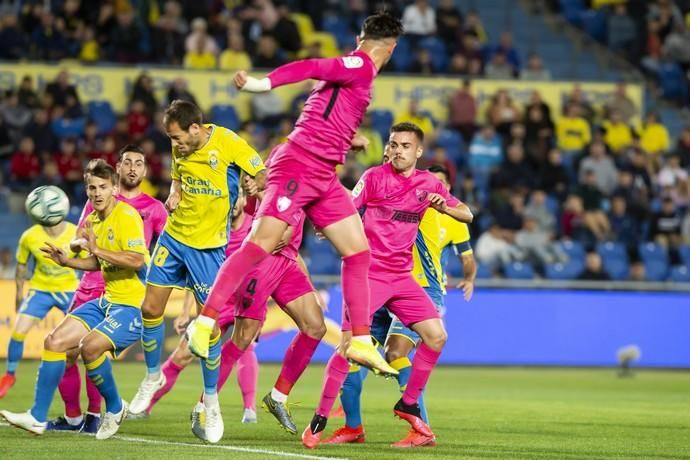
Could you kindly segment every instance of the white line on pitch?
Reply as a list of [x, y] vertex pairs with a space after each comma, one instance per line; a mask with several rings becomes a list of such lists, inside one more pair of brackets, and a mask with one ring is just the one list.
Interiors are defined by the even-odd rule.
[[[286, 452], [235, 446], [227, 445], [221, 445], [201, 444], [169, 441], [155, 440], [143, 438], [120, 436], [115, 436], [114, 439], [130, 442], [135, 442], [147, 444], [151, 444], [200, 448], [204, 448], [225, 450], [250, 453], [265, 454], [273, 455], [281, 457], [320, 460], [346, 460], [338, 457], [328, 457]], [[0, 426], [5, 427], [10, 427], [8, 423], [0, 421]]]

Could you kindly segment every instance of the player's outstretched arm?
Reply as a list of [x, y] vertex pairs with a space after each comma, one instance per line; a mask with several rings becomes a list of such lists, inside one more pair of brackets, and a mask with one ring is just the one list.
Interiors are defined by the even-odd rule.
[[440, 212], [448, 215], [461, 222], [470, 223], [473, 221], [473, 215], [468, 206], [461, 202], [459, 202], [454, 206], [449, 206], [445, 197], [437, 193], [430, 193], [428, 196], [428, 200], [430, 201], [433, 208]]
[[41, 251], [45, 253], [49, 258], [59, 265], [70, 268], [85, 271], [97, 271], [100, 269], [97, 258], [93, 256], [91, 256], [84, 258], [70, 258], [66, 252], [60, 248], [57, 247], [46, 241], [46, 246], [41, 248]]
[[477, 268], [475, 259], [472, 253], [459, 255], [459, 257], [463, 267], [463, 280], [456, 287], [463, 290], [464, 299], [469, 302], [472, 297], [474, 289], [474, 283], [476, 278]]
[[113, 265], [127, 269], [139, 270], [145, 267], [145, 256], [140, 253], [129, 251], [112, 251], [97, 247], [90, 252], [99, 259], [104, 260]]
[[181, 199], [182, 188], [180, 179], [172, 179], [169, 195], [165, 203], [166, 210], [170, 213], [174, 212], [178, 205]]

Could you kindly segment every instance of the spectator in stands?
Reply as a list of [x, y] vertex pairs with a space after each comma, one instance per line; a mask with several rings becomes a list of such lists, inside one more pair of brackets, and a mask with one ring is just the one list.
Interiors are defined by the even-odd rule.
[[542, 60], [540, 56], [536, 54], [531, 54], [528, 59], [527, 64], [520, 72], [520, 80], [541, 81], [551, 81], [551, 72], [545, 68]]
[[57, 141], [50, 124], [48, 113], [45, 109], [38, 109], [33, 112], [33, 118], [24, 129], [22, 132], [22, 136], [32, 138], [35, 144], [35, 150], [39, 153], [43, 153], [52, 152], [56, 146]]
[[556, 197], [560, 202], [564, 201], [568, 191], [569, 177], [566, 169], [562, 164], [561, 152], [556, 148], [552, 148], [547, 155], [547, 161], [540, 169], [540, 188], [550, 195]]
[[536, 220], [538, 228], [542, 231], [552, 235], [555, 233], [556, 225], [556, 218], [547, 205], [547, 194], [542, 190], [537, 189], [532, 192], [527, 206], [524, 211], [525, 217], [529, 217]]
[[16, 15], [12, 14], [7, 14], [0, 18], [0, 42], [3, 46], [0, 46], [0, 59], [13, 60], [21, 59], [27, 55], [28, 47], [28, 41], [24, 31], [19, 25]]
[[353, 189], [359, 180], [362, 173], [360, 164], [356, 160], [355, 155], [350, 154], [346, 156], [345, 163], [341, 169], [339, 173], [339, 178], [342, 185], [349, 190]]
[[646, 271], [644, 263], [640, 261], [631, 262], [630, 266], [629, 281], [642, 282], [647, 281], [646, 276]]
[[70, 78], [69, 74], [66, 70], [62, 70], [57, 75], [54, 81], [51, 82], [46, 85], [45, 92], [51, 96], [55, 105], [65, 107], [67, 104], [68, 97], [71, 96], [80, 104], [80, 99], [76, 87], [72, 84], [69, 83]]
[[[0, 119], [0, 160], [4, 157], [13, 153], [14, 147], [12, 139], [11, 141], [9, 130], [1, 116]], [[0, 184], [2, 177], [2, 172], [0, 169]]]
[[661, 209], [652, 216], [650, 224], [650, 238], [654, 241], [667, 247], [677, 248], [681, 243], [681, 215], [671, 197], [665, 197], [662, 201]]
[[31, 55], [34, 59], [52, 61], [58, 60], [64, 58], [66, 54], [66, 43], [62, 32], [58, 24], [56, 24], [55, 17], [47, 10], [42, 12], [40, 23], [34, 30], [31, 37]]
[[100, 49], [110, 51], [112, 33], [117, 24], [114, 5], [112, 2], [101, 2], [96, 21], [95, 27], [97, 43], [99, 43]]
[[552, 116], [551, 107], [544, 101], [542, 96], [539, 90], [533, 90], [530, 94], [527, 106], [525, 108], [525, 113], [534, 108], [539, 108], [541, 111], [545, 120], [553, 127], [553, 120]]
[[585, 119], [591, 125], [594, 121], [595, 111], [591, 103], [587, 99], [586, 95], [579, 84], [575, 84], [572, 91], [565, 101], [563, 107], [563, 115], [567, 114], [569, 108], [573, 105], [577, 106], [579, 116]]
[[440, 0], [436, 10], [436, 29], [438, 37], [445, 43], [447, 48], [452, 49], [456, 47], [460, 38], [459, 35], [463, 21], [462, 15], [454, 0]]
[[611, 201], [611, 208], [608, 215], [613, 239], [618, 242], [624, 244], [628, 249], [632, 250], [641, 239], [640, 223], [628, 210], [628, 206], [625, 196], [621, 195], [614, 195]]
[[648, 8], [647, 18], [648, 22], [656, 24], [659, 31], [659, 36], [662, 42], [666, 39], [667, 35], [669, 35], [675, 26], [684, 22], [682, 11], [678, 7], [672, 0], [656, 0], [651, 2]]
[[670, 137], [667, 129], [661, 122], [658, 113], [651, 111], [646, 114], [644, 123], [641, 130], [640, 141], [641, 147], [649, 154], [656, 155], [666, 153], [670, 148]]
[[144, 105], [144, 109], [143, 113], [151, 120], [159, 107], [159, 104], [153, 88], [153, 81], [149, 73], [144, 71], [137, 78], [133, 86], [132, 92], [129, 99], [129, 104], [130, 108], [135, 101], [139, 101]]
[[463, 35], [465, 36], [469, 35], [475, 37], [479, 44], [486, 42], [487, 38], [487, 34], [481, 19], [477, 11], [473, 10], [470, 10], [465, 18], [463, 26]]
[[633, 141], [633, 133], [631, 127], [623, 121], [621, 113], [616, 110], [611, 110], [609, 114], [609, 118], [602, 123], [602, 127], [605, 131], [604, 140], [606, 145], [615, 157], [619, 157], [623, 150], [630, 146]]
[[598, 185], [597, 178], [595, 170], [590, 169], [586, 169], [583, 173], [580, 183], [577, 189], [577, 195], [581, 198], [584, 210], [584, 217], [583, 221], [585, 225], [592, 233], [597, 241], [604, 241], [609, 236], [610, 230], [610, 224], [606, 215], [603, 210], [605, 197]]
[[403, 13], [402, 20], [404, 33], [415, 41], [428, 36], [436, 34], [436, 13], [434, 9], [430, 4], [429, 0], [416, 0], [406, 7]]
[[690, 167], [690, 127], [684, 127], [679, 136], [677, 142], [675, 152], [680, 158], [681, 164], [684, 168]]
[[515, 75], [516, 71], [503, 52], [499, 50], [493, 53], [490, 60], [485, 67], [485, 76], [494, 79], [513, 79]]
[[[56, 162], [51, 159], [44, 163], [43, 167], [40, 174], [34, 181], [34, 185], [53, 185], [64, 189], [64, 182], [59, 172]], [[75, 196], [68, 191], [67, 191], [68, 195]]]
[[559, 149], [567, 156], [571, 158], [584, 150], [591, 140], [591, 131], [590, 126], [586, 119], [580, 116], [579, 108], [577, 104], [570, 104], [567, 109], [565, 115], [556, 122], [556, 137]]
[[483, 190], [488, 187], [488, 178], [491, 172], [500, 165], [503, 160], [503, 150], [501, 140], [491, 124], [485, 124], [474, 136], [469, 147], [469, 154], [468, 165], [470, 169], [475, 175], [475, 179], [479, 188]]
[[434, 70], [432, 64], [432, 58], [431, 54], [429, 50], [425, 48], [421, 48], [417, 51], [415, 59], [410, 66], [409, 71], [411, 73], [423, 75], [430, 76], [434, 74]]
[[585, 217], [582, 199], [576, 194], [567, 195], [561, 215], [561, 233], [563, 237], [570, 240], [583, 241], [589, 234], [585, 225], [584, 220]]
[[410, 101], [406, 112], [399, 113], [394, 120], [394, 125], [403, 122], [410, 122], [415, 124], [421, 128], [425, 134], [425, 145], [431, 145], [435, 139], [435, 135], [433, 123], [430, 117], [419, 110], [419, 100], [413, 96]]
[[301, 37], [296, 24], [290, 17], [291, 13], [286, 2], [281, 2], [278, 6], [274, 7], [271, 0], [256, 0], [255, 5], [259, 10], [258, 19], [261, 29], [261, 34], [272, 36], [280, 48], [290, 53], [296, 53], [302, 48], [303, 42], [307, 37]]
[[18, 150], [12, 155], [10, 163], [10, 184], [14, 190], [24, 192], [29, 191], [33, 185], [33, 181], [37, 178], [41, 170], [39, 159], [35, 152], [35, 148], [33, 140], [28, 137], [23, 137], [20, 142]]
[[83, 181], [83, 161], [77, 151], [77, 144], [75, 140], [70, 138], [65, 138], [61, 143], [60, 150], [56, 156], [56, 164], [59, 174], [65, 183], [67, 193], [71, 196], [75, 196], [75, 187]]
[[0, 251], [0, 279], [5, 279], [7, 280], [15, 278], [16, 268], [13, 255], [9, 247], [3, 247]]
[[221, 53], [219, 60], [219, 68], [222, 70], [236, 70], [240, 69], [249, 71], [252, 67], [251, 59], [245, 49], [244, 38], [240, 33], [228, 32], [228, 48]]
[[680, 161], [680, 157], [674, 154], [671, 154], [666, 157], [665, 163], [659, 172], [657, 179], [658, 185], [663, 188], [669, 187], [670, 188], [677, 187], [680, 183], [688, 180], [688, 171], [681, 166]]
[[31, 109], [35, 109], [41, 106], [41, 102], [37, 93], [34, 89], [33, 84], [33, 78], [29, 75], [25, 75], [22, 79], [19, 87], [17, 91], [18, 103], [22, 106]]
[[187, 81], [183, 78], [177, 78], [172, 82], [167, 94], [167, 98], [168, 104], [175, 100], [182, 100], [190, 102], [196, 105], [198, 105], [196, 100], [194, 96], [188, 89], [188, 85]]
[[83, 38], [83, 34], [84, 20], [80, 13], [80, 0], [65, 0], [56, 18], [58, 25], [64, 36], [66, 44], [67, 55], [71, 57], [78, 55], [80, 47], [80, 42]]
[[616, 84], [614, 92], [605, 104], [606, 115], [610, 117], [611, 112], [615, 111], [619, 112], [623, 122], [627, 124], [631, 124], [633, 120], [638, 114], [638, 109], [633, 101], [627, 94], [627, 87], [625, 83], [621, 81]]
[[215, 69], [217, 65], [215, 54], [207, 50], [206, 44], [206, 36], [199, 35], [195, 37], [195, 41], [192, 49], [187, 51], [184, 57], [183, 63], [185, 68], [203, 70]]
[[369, 143], [368, 147], [360, 151], [356, 152], [357, 161], [363, 166], [367, 168], [382, 163], [384, 144], [380, 134], [373, 127], [371, 112], [366, 112], [358, 130], [358, 134], [368, 139]]
[[553, 124], [546, 118], [542, 109], [537, 105], [528, 106], [525, 117], [525, 145], [528, 157], [534, 166], [537, 167], [545, 162], [547, 153], [553, 143], [554, 133]]
[[161, 177], [164, 166], [161, 156], [156, 150], [156, 146], [154, 141], [149, 137], [143, 138], [139, 144], [146, 158], [147, 168], [147, 176], [154, 184], [158, 183]]
[[436, 145], [431, 150], [431, 154], [424, 159], [424, 169], [428, 169], [430, 167], [435, 165], [442, 166], [448, 173], [450, 184], [454, 184], [457, 177], [457, 167], [453, 161], [448, 158], [448, 153], [445, 147]]
[[147, 135], [155, 144], [155, 151], [163, 153], [166, 152], [170, 152], [171, 146], [169, 138], [167, 136], [164, 124], [164, 114], [162, 110], [158, 110], [154, 115], [153, 122]]
[[266, 92], [253, 95], [251, 102], [252, 119], [266, 126], [276, 126], [284, 116], [283, 111], [283, 103], [281, 98], [274, 92]]
[[152, 29], [152, 36], [153, 54], [158, 61], [176, 64], [180, 63], [181, 58], [184, 54], [185, 50], [185, 36], [189, 30], [186, 22], [182, 16], [182, 11], [179, 2], [175, 1], [166, 1], [164, 7], [163, 13], [158, 19]]
[[525, 193], [538, 186], [538, 178], [526, 160], [523, 147], [520, 143], [514, 142], [506, 148], [506, 159], [491, 176], [491, 183], [492, 189], [499, 189], [503, 188], [512, 189], [518, 189]]
[[256, 53], [253, 59], [253, 66], [259, 68], [271, 69], [281, 65], [285, 62], [278, 53], [278, 47], [275, 39], [270, 35], [264, 35], [259, 40], [257, 44]]
[[508, 203], [504, 205], [495, 212], [495, 220], [505, 233], [503, 234], [510, 237], [509, 240], [513, 238], [515, 232], [519, 230], [523, 227], [525, 205], [524, 202], [524, 197], [518, 190], [514, 190], [510, 195], [508, 199]]
[[475, 249], [475, 253], [479, 262], [488, 265], [493, 271], [514, 261], [521, 260], [523, 256], [522, 252], [504, 237], [503, 231], [496, 222], [492, 222], [488, 230], [484, 232], [479, 236]]
[[608, 16], [607, 25], [607, 30], [608, 46], [616, 51], [621, 52], [630, 57], [629, 53], [637, 39], [637, 28], [634, 21], [628, 14], [626, 3], [618, 3], [613, 8], [613, 13]]
[[671, 33], [666, 38], [663, 45], [662, 50], [666, 58], [680, 64], [683, 69], [687, 71], [690, 66], [690, 32], [684, 23], [675, 24]]
[[513, 101], [508, 91], [504, 89], [499, 89], [494, 95], [486, 113], [486, 118], [496, 129], [496, 130], [502, 137], [507, 138], [510, 134], [512, 124], [522, 119], [522, 115], [520, 111]]
[[196, 17], [191, 24], [191, 33], [185, 38], [185, 49], [186, 53], [195, 52], [208, 53], [216, 57], [220, 51], [214, 38], [209, 35], [207, 31], [207, 24], [206, 20], [200, 17]]
[[0, 116], [3, 120], [9, 132], [11, 139], [15, 142], [18, 140], [26, 126], [30, 123], [32, 116], [31, 110], [19, 104], [18, 94], [14, 91], [10, 90], [5, 93], [5, 99], [1, 105], [0, 103]]
[[606, 155], [606, 149], [604, 144], [600, 142], [593, 142], [589, 148], [589, 155], [580, 162], [579, 176], [581, 183], [589, 173], [594, 173], [595, 184], [600, 191], [606, 196], [610, 195], [616, 186], [618, 179], [618, 173], [614, 163], [609, 156]]
[[593, 281], [610, 281], [610, 277], [606, 271], [604, 271], [601, 258], [599, 254], [593, 251], [586, 254], [584, 271], [578, 276], [578, 280]]
[[111, 58], [117, 62], [128, 63], [135, 63], [140, 61], [142, 56], [142, 51], [140, 47], [142, 40], [143, 34], [141, 29], [135, 18], [135, 13], [132, 7], [130, 7], [119, 10], [116, 16], [116, 23], [111, 32], [111, 37], [109, 41], [111, 49]]
[[146, 108], [143, 102], [139, 100], [135, 100], [130, 107], [130, 111], [127, 117], [128, 129], [128, 136], [130, 140], [138, 143], [141, 138], [146, 134], [149, 128], [151, 121], [147, 116], [145, 112]]
[[564, 251], [554, 244], [552, 234], [540, 228], [536, 219], [529, 215], [525, 215], [523, 227], [515, 234], [515, 241], [516, 245], [525, 255], [528, 261], [537, 267], [542, 268], [547, 265], [559, 262], [566, 262], [568, 258]]
[[462, 86], [451, 95], [449, 103], [449, 124], [451, 128], [460, 131], [466, 144], [470, 142], [477, 128], [476, 123], [478, 106], [475, 98], [471, 93], [471, 80], [467, 79], [462, 81]]
[[505, 56], [505, 60], [509, 63], [516, 72], [520, 70], [522, 66], [521, 63], [521, 59], [518, 50], [514, 47], [512, 34], [507, 31], [503, 31], [500, 36], [499, 43], [496, 45], [487, 47], [485, 51], [485, 62], [489, 62], [496, 53], [501, 53]]
[[88, 26], [84, 28], [84, 37], [80, 45], [78, 57], [82, 62], [90, 63], [94, 63], [101, 59], [101, 52], [100, 45], [96, 37], [95, 31], [92, 27]]
[[468, 63], [468, 73], [473, 74], [472, 69], [478, 65], [480, 69], [483, 67], [483, 55], [481, 51], [481, 44], [476, 36], [468, 33], [468, 34], [463, 35], [460, 47], [457, 52], [465, 58]]

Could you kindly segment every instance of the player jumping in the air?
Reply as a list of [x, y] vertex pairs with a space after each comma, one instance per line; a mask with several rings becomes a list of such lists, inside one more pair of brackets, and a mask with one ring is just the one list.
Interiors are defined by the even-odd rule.
[[[164, 120], [166, 131], [172, 142], [172, 186], [166, 206], [171, 214], [155, 248], [146, 281], [146, 295], [142, 308], [144, 327], [142, 339], [147, 370], [147, 374], [131, 403], [131, 412], [141, 414], [148, 408], [155, 393], [165, 386], [165, 376], [159, 368], [164, 336], [163, 316], [166, 304], [173, 288], [186, 288], [192, 290], [199, 305], [203, 305], [224, 259], [232, 208], [237, 198], [241, 171], [256, 177], [257, 186], [262, 190], [265, 180], [264, 165], [257, 152], [235, 133], [220, 126], [202, 123], [202, 114], [199, 108], [188, 102], [176, 100], [166, 109]], [[206, 426], [208, 441], [214, 443], [221, 439], [224, 430], [216, 389], [221, 345], [219, 332], [213, 336], [211, 349], [204, 356], [201, 364], [204, 383], [206, 414]]]
[[[429, 172], [416, 170], [417, 159], [422, 155], [423, 131], [411, 122], [392, 126], [389, 142], [390, 163], [367, 170], [353, 191], [353, 202], [362, 214], [365, 232], [372, 249], [372, 265], [369, 276], [372, 305], [385, 306], [407, 326], [419, 334], [421, 341], [414, 358], [408, 383], [401, 399], [395, 406], [394, 413], [405, 420], [419, 433], [433, 438], [433, 432], [423, 420], [417, 402], [440, 355], [447, 337], [440, 315], [432, 301], [412, 276], [412, 250], [423, 213], [430, 207], [461, 221], [471, 222], [473, 217], [468, 207], [450, 195], [441, 182]], [[350, 334], [344, 332], [342, 346], [329, 360], [320, 403], [311, 422], [302, 435], [303, 445], [314, 449], [318, 444], [334, 402], [348, 373], [349, 365], [342, 352], [346, 347]], [[351, 327], [346, 316], [342, 329], [349, 332]]]
[[90, 162], [85, 172], [87, 194], [94, 208], [85, 225], [86, 250], [91, 255], [82, 259], [70, 258], [65, 250], [49, 243], [42, 250], [56, 263], [73, 269], [90, 271], [101, 270], [105, 281], [105, 294], [98, 299], [91, 300], [69, 314], [45, 339], [43, 357], [38, 371], [33, 408], [23, 414], [0, 410], [0, 414], [11, 424], [36, 434], [41, 434], [46, 430], [48, 410], [68, 360], [71, 364], [81, 355], [86, 367], [88, 375], [105, 399], [106, 411], [95, 438], [106, 439], [115, 434], [127, 413], [127, 403], [120, 397], [114, 378], [111, 361], [107, 353], [117, 354], [140, 339], [142, 330], [141, 303], [145, 293], [144, 277], [149, 257], [145, 243], [143, 222], [136, 210], [115, 198], [116, 171], [101, 159]]
[[[430, 208], [424, 214], [420, 224], [413, 250], [413, 276], [424, 289], [442, 314], [445, 307], [444, 302], [446, 279], [444, 271], [445, 263], [442, 255], [452, 251], [460, 257], [464, 268], [463, 279], [457, 287], [463, 290], [465, 299], [469, 301], [472, 297], [476, 268], [471, 246], [468, 225]], [[397, 378], [401, 393], [405, 391], [411, 372], [411, 363], [408, 355], [419, 341], [419, 335], [393, 316], [384, 307], [374, 315], [372, 323], [372, 334], [378, 343], [384, 346], [386, 360], [399, 371]], [[360, 398], [363, 382], [369, 371], [352, 364], [340, 396], [346, 420], [345, 425], [337, 430], [324, 443], [329, 444], [352, 443], [361, 443], [365, 441], [365, 435], [360, 408]], [[415, 447], [432, 445], [436, 442], [433, 437], [428, 437], [412, 429], [404, 439], [392, 445], [396, 447]], [[437, 177], [450, 193], [449, 173], [443, 166], [433, 166], [428, 170]], [[422, 418], [427, 424], [429, 423], [422, 394], [418, 401]], [[390, 161], [384, 155], [384, 162]]]
[[[34, 225], [21, 234], [16, 254], [17, 263], [16, 274], [16, 291], [15, 304], [18, 309], [17, 316], [8, 344], [6, 373], [0, 380], [0, 398], [4, 397], [16, 381], [16, 371], [23, 354], [25, 337], [34, 325], [45, 317], [53, 307], [65, 313], [68, 309], [78, 283], [77, 275], [73, 269], [59, 266], [43, 253], [40, 249], [47, 241], [56, 246], [68, 251], [70, 241], [76, 236], [76, 225], [63, 221], [53, 227]], [[24, 297], [24, 287], [27, 271], [27, 266], [30, 258], [34, 259], [35, 265], [30, 282], [30, 289], [27, 298]]]
[[[160, 236], [166, 222], [167, 213], [162, 203], [141, 191], [140, 185], [147, 172], [146, 158], [142, 150], [132, 145], [127, 145], [120, 150], [118, 158], [117, 171], [119, 179], [117, 199], [128, 204], [137, 210], [143, 221], [146, 247], [150, 249], [153, 236]], [[86, 391], [88, 399], [88, 406], [86, 416], [82, 415], [80, 402], [81, 380], [78, 365], [75, 363], [67, 367], [58, 388], [65, 405], [65, 415], [48, 423], [47, 430], [58, 430], [79, 431], [83, 433], [96, 433], [100, 421], [101, 405], [101, 395], [90, 379], [86, 378]], [[105, 285], [101, 271], [84, 272], [70, 307], [71, 312], [88, 301], [99, 298], [104, 292]], [[79, 228], [83, 228], [87, 218], [94, 209], [88, 200], [80, 217]], [[70, 245], [74, 251], [84, 251], [86, 241], [82, 238], [76, 238]]]
[[187, 331], [192, 352], [202, 357], [208, 356], [209, 340], [227, 298], [235, 292], [250, 269], [270, 256], [287, 228], [297, 224], [298, 211], [302, 210], [333, 244], [342, 258], [342, 284], [346, 316], [350, 320], [354, 337], [347, 349], [348, 357], [366, 366], [391, 374], [397, 374], [385, 361], [371, 343], [369, 326], [370, 312], [368, 277], [371, 253], [360, 219], [348, 193], [340, 183], [335, 171], [336, 166], [343, 163], [345, 154], [354, 142], [356, 148], [361, 141], [354, 135], [372, 98], [373, 82], [379, 71], [390, 59], [402, 29], [401, 20], [384, 13], [369, 16], [364, 22], [356, 50], [349, 55], [331, 59], [311, 59], [293, 62], [275, 69], [264, 78], [254, 79], [241, 70], [234, 77], [235, 86], [245, 91], [264, 92], [285, 85], [312, 79], [319, 80], [305, 104], [304, 109], [286, 143], [276, 152], [266, 188], [266, 194], [258, 212], [254, 230], [243, 246], [228, 259], [221, 269], [200, 317], [191, 323]]

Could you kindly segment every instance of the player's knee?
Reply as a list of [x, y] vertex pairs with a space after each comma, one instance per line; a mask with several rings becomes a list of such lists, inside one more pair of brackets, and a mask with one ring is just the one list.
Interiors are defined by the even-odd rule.
[[448, 338], [447, 333], [443, 328], [439, 328], [439, 330], [436, 330], [429, 334], [424, 338], [424, 342], [426, 345], [434, 350], [439, 351], [444, 347], [446, 343]]
[[79, 348], [79, 352], [84, 362], [87, 363], [92, 362], [98, 359], [106, 350], [104, 350], [97, 340], [91, 340], [88, 335], [81, 340]]
[[318, 322], [308, 322], [304, 324], [302, 332], [308, 336], [316, 339], [321, 340], [325, 335], [327, 330], [324, 321], [320, 321]]
[[55, 352], [62, 352], [67, 349], [67, 345], [65, 341], [59, 336], [51, 333], [45, 337], [44, 342], [44, 349], [48, 351]]
[[395, 349], [387, 349], [385, 352], [385, 358], [388, 363], [390, 363], [406, 356], [401, 350]]
[[184, 342], [184, 346], [182, 343], [175, 352], [172, 357], [172, 361], [178, 366], [183, 368], [189, 365], [193, 361], [194, 357], [191, 353], [186, 345], [186, 342]]

